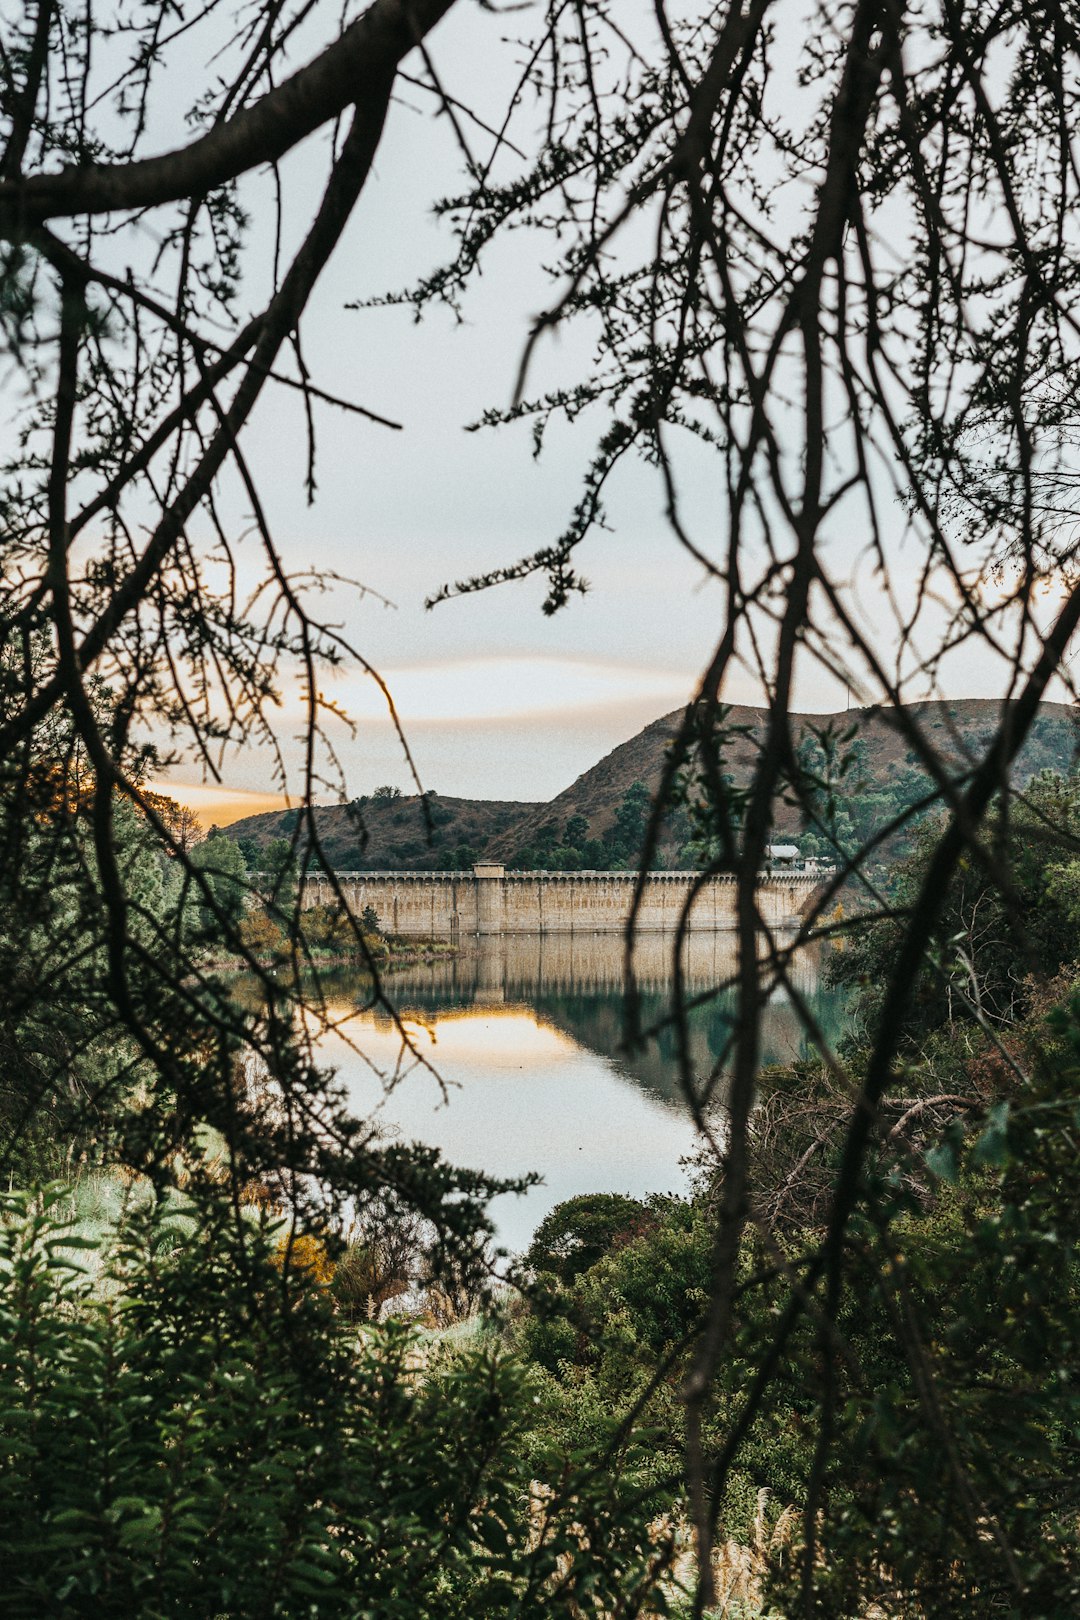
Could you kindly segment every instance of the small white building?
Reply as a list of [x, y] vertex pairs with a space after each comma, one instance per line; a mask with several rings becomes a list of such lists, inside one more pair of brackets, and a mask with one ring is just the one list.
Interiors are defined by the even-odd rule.
[[765, 851], [766, 861], [771, 869], [791, 869], [800, 868], [803, 863], [798, 846], [794, 844], [768, 844]]

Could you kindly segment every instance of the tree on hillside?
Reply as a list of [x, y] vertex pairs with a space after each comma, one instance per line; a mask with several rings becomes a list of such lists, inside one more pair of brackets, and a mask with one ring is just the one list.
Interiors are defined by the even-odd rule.
[[202, 873], [210, 892], [205, 903], [198, 905], [199, 922], [211, 937], [215, 937], [220, 918], [224, 918], [230, 927], [237, 927], [243, 915], [247, 881], [247, 869], [241, 850], [236, 842], [220, 834], [206, 839], [192, 854], [193, 869]]
[[182, 805], [170, 797], [146, 790], [147, 802], [168, 828], [172, 837], [181, 850], [187, 851], [204, 836], [203, 830], [195, 813], [187, 806]]
[[[415, 306], [483, 304], [470, 288], [506, 231], [532, 230], [553, 276], [551, 298], [523, 346], [516, 401], [481, 425], [529, 424], [538, 450], [551, 422], [594, 423], [595, 452], [562, 532], [534, 553], [435, 592], [436, 599], [540, 575], [553, 613], [584, 587], [578, 562], [621, 464], [636, 456], [655, 472], [671, 532], [716, 588], [719, 634], [644, 830], [643, 870], [681, 782], [695, 781], [710, 872], [737, 880], [735, 1010], [705, 1293], [684, 1385], [687, 1478], [701, 1567], [695, 1614], [715, 1599], [710, 1553], [728, 1478], [774, 1396], [791, 1345], [807, 1343], [803, 1418], [816, 1447], [802, 1514], [797, 1611], [822, 1614], [834, 1598], [819, 1538], [891, 1505], [850, 1502], [829, 1469], [850, 1359], [843, 1329], [874, 1220], [889, 1223], [872, 1165], [897, 1089], [908, 1085], [908, 1007], [962, 867], [983, 871], [1015, 935], [1024, 922], [1009, 861], [1010, 769], [1055, 679], [1072, 692], [1069, 659], [1080, 616], [1074, 506], [1080, 259], [1077, 254], [1079, 37], [1073, 9], [1059, 1], [749, 0], [627, 13], [609, 0], [561, 0], [487, 19], [493, 55], [508, 25], [506, 116], [495, 125], [440, 74], [436, 25], [455, 27], [462, 0], [377, 0], [364, 12], [311, 0], [178, 9], [156, 0], [117, 17], [92, 1], [38, 0], [0, 22], [0, 320], [16, 421], [4, 464], [0, 646], [0, 898], [10, 961], [58, 862], [72, 875], [73, 919], [56, 924], [62, 971], [21, 978], [16, 1035], [72, 975], [96, 1045], [117, 1059], [77, 1093], [110, 1121], [108, 1148], [164, 1192], [178, 1178], [216, 1210], [220, 1183], [192, 1146], [218, 1132], [230, 1187], [269, 1177], [312, 1223], [373, 1194], [421, 1210], [440, 1246], [463, 1265], [485, 1240], [488, 1181], [379, 1143], [317, 1068], [309, 1038], [330, 1015], [298, 941], [256, 1009], [236, 1004], [126, 858], [131, 817], [168, 854], [224, 952], [246, 959], [238, 916], [146, 789], [148, 733], [215, 768], [222, 749], [273, 737], [272, 698], [287, 665], [304, 671], [309, 745], [291, 847], [300, 863], [322, 858], [312, 799], [332, 765], [321, 671], [351, 655], [334, 629], [315, 620], [245, 454], [258, 401], [281, 388], [301, 395], [312, 426], [327, 405], [385, 432], [375, 404], [330, 397], [305, 367], [301, 324], [327, 262], [363, 202], [392, 100], [405, 85], [435, 108], [462, 159], [461, 192], [440, 205], [457, 236], [449, 262], [396, 296]], [[826, 1052], [846, 1108], [819, 1229], [797, 1257], [770, 1252], [768, 1325], [725, 1433], [708, 1430], [709, 1403], [743, 1322], [745, 1237], [758, 1219], [751, 1141], [764, 1001], [780, 986], [823, 1046], [792, 971], [794, 944], [769, 936], [756, 887], [778, 795], [790, 795], [839, 866], [795, 942], [835, 932], [839, 892], [897, 920], [873, 1026], [859, 1055]], [[890, 716], [942, 815], [915, 884], [896, 906], [865, 870], [888, 825], [838, 840], [798, 751], [792, 712], [797, 680], [811, 663]], [[925, 1325], [903, 1301], [888, 1326], [922, 1397], [917, 1421], [953, 1474], [946, 1517], [954, 1568], [966, 1546], [1005, 1610], [1023, 1613], [1035, 1553], [1014, 1547], [963, 1469], [954, 1421], [935, 1400]], [[979, 651], [1007, 699], [985, 744], [960, 764], [910, 703]], [[764, 692], [769, 714], [748, 784], [732, 791], [726, 697], [741, 670]], [[549, 334], [576, 323], [592, 341], [596, 362], [547, 393], [530, 393], [530, 359]], [[246, 178], [269, 166], [278, 192], [274, 254], [247, 242]], [[695, 1074], [679, 1004], [670, 1013], [688, 1103], [705, 1126], [723, 1073]], [[219, 497], [239, 491], [264, 562], [264, 587], [244, 596], [252, 568]], [[307, 139], [325, 141], [325, 183], [299, 196], [283, 159]], [[238, 1053], [256, 1054], [271, 1074], [276, 1106], [262, 1110], [236, 1083]], [[161, 136], [173, 86], [191, 84], [189, 118]], [[50, 1051], [39, 1101], [69, 1074]], [[908, 1559], [907, 1613], [929, 1602]], [[848, 585], [859, 569], [876, 582], [872, 604]], [[314, 441], [302, 476], [315, 496]]]
[[650, 804], [650, 796], [644, 783], [636, 780], [627, 790], [616, 811], [614, 822], [609, 832], [609, 839], [613, 850], [629, 864], [636, 862], [644, 840]]
[[569, 816], [565, 825], [563, 841], [566, 845], [577, 847], [586, 841], [589, 835], [589, 824], [587, 818], [579, 813]]

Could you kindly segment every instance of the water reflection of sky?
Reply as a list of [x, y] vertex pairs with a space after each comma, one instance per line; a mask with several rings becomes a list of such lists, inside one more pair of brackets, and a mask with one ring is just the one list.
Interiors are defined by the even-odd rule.
[[[506, 939], [392, 976], [387, 985], [418, 1054], [437, 1070], [437, 1077], [403, 1048], [399, 1033], [386, 1014], [349, 1010], [365, 1002], [363, 985], [341, 981], [334, 1017], [348, 1017], [341, 1033], [323, 1036], [320, 1054], [346, 1081], [356, 1113], [375, 1116], [398, 1137], [440, 1147], [448, 1161], [507, 1179], [538, 1171], [543, 1184], [522, 1195], [505, 1195], [492, 1206], [501, 1241], [514, 1250], [524, 1248], [541, 1217], [556, 1203], [582, 1192], [615, 1191], [637, 1196], [687, 1190], [688, 1173], [680, 1161], [693, 1152], [697, 1139], [679, 1099], [673, 1033], [668, 1029], [642, 1053], [622, 1050], [622, 942], [617, 936], [594, 936], [575, 941], [566, 936]], [[689, 1045], [695, 1074], [703, 1080], [724, 1048], [730, 1026], [727, 997], [693, 1009]], [[669, 945], [657, 936], [638, 968], [644, 1021], [662, 1018], [670, 992]], [[780, 997], [767, 1009], [763, 1031], [766, 1061], [789, 1061], [805, 1050], [805, 1040], [791, 1005]], [[685, 962], [690, 994], [716, 984], [729, 968], [733, 941], [723, 935], [700, 938]], [[819, 984], [817, 962], [809, 959], [800, 968], [800, 986], [828, 1025], [836, 1014]]]
[[417, 1064], [385, 1095], [366, 1058], [385, 1073], [394, 1073], [401, 1058], [399, 1037], [386, 1022], [361, 1013], [345, 1027], [365, 1058], [351, 1050], [343, 1036], [327, 1036], [321, 1050], [348, 1084], [353, 1105], [365, 1114], [378, 1109], [378, 1118], [403, 1138], [437, 1145], [450, 1162], [509, 1178], [537, 1170], [544, 1182], [521, 1196], [503, 1195], [493, 1207], [501, 1241], [516, 1250], [525, 1247], [540, 1218], [555, 1204], [584, 1191], [620, 1191], [640, 1198], [651, 1192], [686, 1191], [686, 1176], [678, 1161], [694, 1147], [693, 1127], [679, 1108], [638, 1088], [610, 1057], [592, 1052], [524, 1007], [453, 1008], [427, 1026], [405, 1020], [418, 1050], [434, 1064], [447, 1089], [445, 1100], [435, 1077]]

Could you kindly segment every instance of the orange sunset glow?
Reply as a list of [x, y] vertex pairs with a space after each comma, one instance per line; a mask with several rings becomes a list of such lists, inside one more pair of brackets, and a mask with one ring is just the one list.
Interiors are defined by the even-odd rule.
[[289, 801], [283, 793], [236, 789], [212, 783], [187, 784], [173, 781], [155, 780], [148, 784], [152, 791], [168, 796], [194, 813], [203, 827], [227, 826], [250, 815], [287, 808]]

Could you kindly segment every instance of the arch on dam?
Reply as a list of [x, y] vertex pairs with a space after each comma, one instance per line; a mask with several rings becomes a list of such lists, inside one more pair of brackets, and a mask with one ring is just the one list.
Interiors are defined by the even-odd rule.
[[[404, 938], [442, 939], [455, 942], [495, 935], [618, 933], [625, 929], [637, 879], [636, 872], [586, 872], [508, 871], [495, 863], [479, 863], [469, 872], [338, 872], [335, 877], [354, 916], [372, 907], [384, 932]], [[781, 932], [799, 927], [826, 875], [822, 871], [762, 873], [757, 890], [765, 923]], [[698, 873], [673, 871], [648, 874], [636, 923], [640, 934], [673, 933]], [[736, 928], [736, 879], [726, 875], [709, 879], [695, 900], [689, 923], [691, 932], [722, 932]], [[303, 881], [302, 902], [305, 908], [332, 903], [334, 893], [328, 877], [310, 872]]]

